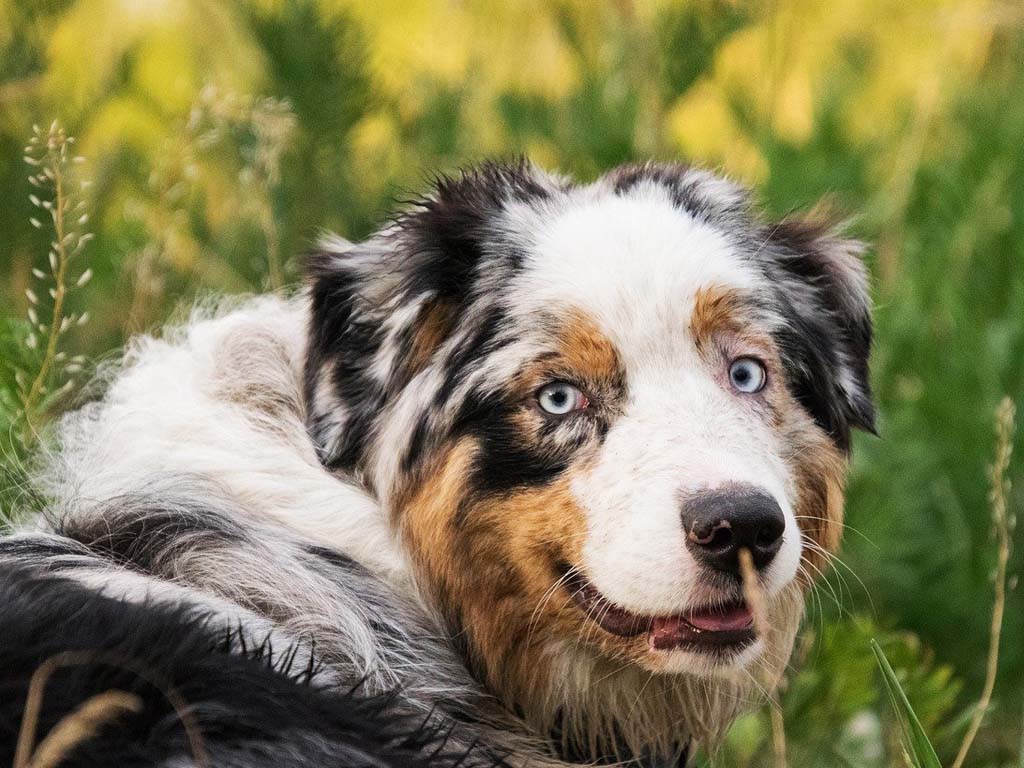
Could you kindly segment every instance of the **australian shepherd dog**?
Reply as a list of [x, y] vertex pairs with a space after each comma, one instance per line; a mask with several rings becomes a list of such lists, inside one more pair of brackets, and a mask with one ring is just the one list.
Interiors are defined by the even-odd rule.
[[[699, 745], [712, 748], [736, 716], [776, 685], [790, 655], [808, 589], [839, 543], [851, 429], [873, 429], [868, 364], [872, 325], [861, 247], [827, 226], [798, 218], [769, 223], [752, 211], [746, 191], [710, 172], [683, 165], [629, 165], [584, 185], [522, 163], [487, 165], [436, 181], [432, 189], [362, 244], [329, 238], [309, 257], [305, 289], [293, 298], [265, 297], [199, 309], [176, 330], [135, 340], [99, 398], [63, 419], [41, 475], [49, 510], [0, 543], [0, 764], [24, 766], [76, 712], [89, 726], [64, 742], [63, 765], [204, 766], [684, 765]], [[97, 717], [95, 695], [120, 691], [115, 712]]]

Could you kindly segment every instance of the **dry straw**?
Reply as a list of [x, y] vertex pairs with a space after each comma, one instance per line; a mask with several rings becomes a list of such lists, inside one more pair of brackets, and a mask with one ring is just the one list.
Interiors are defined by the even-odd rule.
[[15, 760], [15, 768], [55, 768], [81, 743], [95, 737], [102, 728], [126, 713], [139, 713], [143, 706], [138, 696], [119, 691], [109, 691], [91, 697], [69, 715], [62, 719], [49, 733], [26, 761]]
[[[266, 286], [275, 291], [285, 287], [289, 272], [283, 251], [281, 227], [275, 201], [281, 187], [286, 155], [293, 147], [298, 134], [298, 122], [290, 102], [283, 99], [243, 95], [210, 83], [201, 89], [182, 124], [174, 130], [154, 160], [144, 193], [128, 198], [124, 215], [139, 222], [146, 231], [146, 243], [130, 253], [125, 263], [132, 265], [134, 288], [126, 328], [129, 333], [143, 328], [150, 319], [150, 305], [163, 292], [164, 268], [171, 265], [178, 269], [203, 270], [212, 266], [211, 243], [198, 236], [189, 220], [190, 199], [203, 190], [205, 184], [214, 183], [225, 168], [236, 168], [235, 195], [221, 203], [229, 205], [237, 216], [258, 226], [265, 242], [266, 261], [255, 260], [252, 266], [266, 276]], [[231, 272], [230, 260], [218, 260], [216, 270]]]
[[35, 742], [47, 684], [58, 669], [90, 665], [101, 665], [126, 670], [158, 690], [171, 705], [186, 734], [194, 763], [201, 768], [210, 764], [198, 725], [186, 701], [175, 686], [137, 662], [94, 651], [69, 651], [51, 656], [35, 670], [30, 681], [15, 753], [13, 768], [54, 768], [80, 743], [97, 735], [100, 729], [126, 714], [141, 712], [142, 702], [138, 696], [115, 690], [107, 691], [90, 698], [54, 726], [36, 748]]
[[[769, 630], [765, 593], [761, 587], [751, 553], [748, 549], [742, 547], [739, 551], [739, 560], [744, 598], [753, 617], [755, 630], [760, 637], [767, 638]], [[772, 687], [768, 687], [769, 710], [772, 732], [773, 748], [776, 768], [784, 768], [787, 764], [784, 720], [778, 695]]]

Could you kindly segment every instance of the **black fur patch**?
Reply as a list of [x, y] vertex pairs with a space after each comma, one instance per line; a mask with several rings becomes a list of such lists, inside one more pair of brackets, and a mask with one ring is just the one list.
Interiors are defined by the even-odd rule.
[[710, 222], [716, 217], [729, 216], [743, 213], [747, 207], [745, 199], [739, 204], [713, 199], [700, 189], [700, 184], [686, 179], [687, 173], [693, 170], [692, 166], [682, 163], [646, 163], [621, 167], [610, 174], [615, 193], [621, 196], [629, 193], [642, 183], [648, 182], [661, 186], [669, 193], [675, 206], [699, 220]]
[[552, 450], [550, 446], [529, 444], [510, 422], [511, 411], [522, 406], [509, 404], [496, 397], [473, 395], [465, 402], [455, 428], [456, 434], [470, 434], [478, 438], [480, 447], [470, 484], [473, 492], [482, 496], [489, 496], [519, 487], [541, 486], [555, 479], [568, 465], [571, 456], [564, 451]]
[[380, 346], [379, 324], [369, 322], [358, 313], [358, 278], [352, 274], [333, 269], [330, 264], [331, 254], [320, 254], [309, 261], [309, 275], [311, 307], [310, 340], [305, 365], [305, 391], [307, 404], [313, 404], [321, 370], [326, 366], [333, 394], [345, 405], [345, 427], [341, 443], [327, 446], [321, 436], [322, 425], [332, 414], [311, 412], [311, 430], [323, 460], [329, 468], [353, 471], [364, 448], [364, 441], [384, 397], [383, 388], [368, 375], [367, 368]]
[[[205, 752], [209, 765], [279, 768], [330, 764], [367, 768], [504, 764], [477, 751], [453, 753], [446, 747], [446, 732], [400, 712], [400, 696], [366, 699], [356, 690], [335, 690], [317, 685], [313, 669], [292, 669], [293, 652], [216, 629], [204, 620], [202, 612], [185, 605], [135, 604], [104, 597], [70, 580], [31, 572], [8, 562], [0, 565], [0, 738], [0, 763], [11, 766], [31, 675], [40, 664], [59, 653], [82, 652], [81, 662], [55, 672], [45, 689], [36, 742], [90, 697], [113, 689], [137, 696], [142, 711], [121, 717], [103, 727], [97, 737], [80, 741], [61, 766], [154, 766], [191, 758], [195, 739]], [[191, 737], [166, 694], [172, 688], [187, 704], [196, 728]]]
[[[869, 298], [860, 285], [851, 284], [845, 273], [853, 266], [842, 261], [856, 258], [841, 251], [849, 245], [832, 240], [826, 226], [788, 220], [766, 232], [761, 252], [775, 255], [768, 268], [768, 275], [779, 285], [778, 300], [788, 326], [774, 335], [783, 353], [791, 390], [797, 399], [842, 450], [848, 451], [853, 427], [874, 432], [875, 418], [868, 368], [872, 339]], [[786, 286], [795, 282], [803, 285], [802, 295], [796, 298]], [[846, 391], [841, 383], [843, 375], [855, 385], [855, 391]]]
[[197, 549], [241, 545], [250, 539], [241, 523], [216, 511], [210, 499], [201, 504], [190, 502], [189, 497], [182, 495], [171, 497], [165, 493], [162, 498], [148, 494], [116, 497], [88, 515], [78, 514], [57, 524], [56, 532], [80, 543], [92, 552], [120, 565], [145, 573], [160, 573], [164, 564], [160, 558], [184, 548]]
[[[409, 210], [397, 218], [392, 228], [346, 255], [319, 253], [310, 257], [308, 270], [312, 310], [305, 383], [307, 403], [314, 403], [321, 370], [328, 370], [331, 389], [345, 409], [345, 427], [338, 445], [326, 445], [323, 435], [330, 413], [311, 413], [311, 427], [328, 467], [345, 471], [358, 470], [372, 422], [386, 402], [408, 380], [407, 361], [415, 330], [412, 326], [394, 330], [395, 338], [388, 340], [384, 325], [391, 312], [416, 300], [439, 303], [451, 310], [447, 314], [451, 328], [459, 327], [467, 307], [478, 294], [478, 284], [486, 263], [487, 274], [516, 271], [522, 258], [515, 247], [504, 241], [494, 225], [497, 216], [510, 201], [544, 200], [551, 194], [523, 161], [508, 165], [487, 164], [459, 175], [437, 177], [431, 196], [411, 202]], [[384, 343], [389, 342], [396, 348], [396, 369], [388, 382], [380, 383], [369, 372]], [[446, 368], [457, 376], [463, 361], [451, 360]], [[471, 354], [478, 344], [467, 344], [465, 352]], [[404, 461], [414, 464], [416, 449]], [[500, 316], [491, 316], [489, 323], [500, 322]]]
[[493, 247], [500, 238], [495, 230], [495, 217], [510, 201], [533, 202], [547, 199], [551, 193], [538, 182], [524, 161], [508, 165], [487, 163], [477, 169], [464, 171], [456, 177], [441, 175], [434, 180], [434, 195], [414, 203], [410, 211], [398, 220], [403, 245], [415, 259], [412, 270], [406, 270], [406, 291], [412, 295], [429, 292], [444, 300], [460, 304], [470, 292], [477, 278], [480, 266], [487, 259], [497, 257], [505, 262], [505, 267], [514, 270], [519, 267], [519, 254], [506, 243], [500, 250]]
[[25, 562], [40, 563], [58, 561], [62, 567], [69, 567], [86, 562], [91, 554], [88, 548], [71, 540], [54, 536], [38, 535], [24, 535], [0, 539], [0, 560], [5, 559], [19, 560]]

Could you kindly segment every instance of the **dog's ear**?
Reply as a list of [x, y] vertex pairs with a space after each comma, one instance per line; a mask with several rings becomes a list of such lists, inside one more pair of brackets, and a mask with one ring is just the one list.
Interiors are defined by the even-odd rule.
[[386, 404], [426, 367], [480, 291], [481, 280], [499, 279], [504, 270], [514, 268], [518, 251], [503, 240], [502, 212], [512, 204], [549, 197], [560, 182], [522, 161], [510, 164], [489, 164], [453, 177], [443, 176], [435, 181], [431, 195], [416, 201], [390, 225], [360, 245], [329, 239], [308, 259], [307, 280], [311, 311], [306, 368], [306, 393], [310, 425], [324, 461], [334, 468], [356, 470], [374, 419]]
[[851, 428], [859, 428], [875, 433], [875, 412], [869, 380], [869, 359], [872, 341], [871, 304], [867, 271], [861, 257], [865, 248], [860, 242], [842, 237], [833, 225], [809, 220], [790, 219], [769, 228], [763, 252], [771, 254], [770, 273], [777, 285], [785, 322], [778, 335], [793, 393], [843, 451], [849, 449]]

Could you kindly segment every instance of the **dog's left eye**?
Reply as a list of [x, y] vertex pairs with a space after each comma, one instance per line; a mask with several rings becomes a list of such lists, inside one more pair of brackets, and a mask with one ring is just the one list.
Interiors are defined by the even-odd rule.
[[729, 371], [730, 381], [734, 389], [742, 393], [751, 394], [759, 392], [765, 385], [767, 376], [764, 365], [758, 360], [748, 357], [735, 359], [731, 364]]
[[537, 393], [537, 401], [542, 410], [551, 415], [564, 415], [586, 408], [588, 404], [588, 399], [580, 389], [566, 382], [555, 382], [542, 387]]

